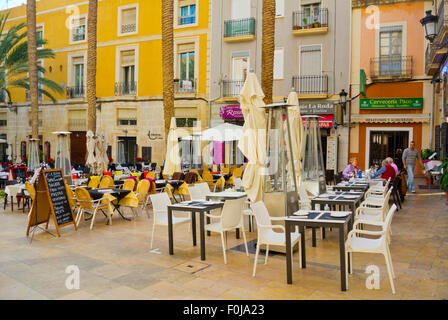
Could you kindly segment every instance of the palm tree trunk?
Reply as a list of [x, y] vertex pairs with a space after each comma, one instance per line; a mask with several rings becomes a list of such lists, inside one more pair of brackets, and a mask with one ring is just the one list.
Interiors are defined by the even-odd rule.
[[27, 0], [27, 35], [28, 49], [29, 81], [30, 103], [31, 107], [32, 125], [32, 138], [38, 139], [38, 132], [38, 73], [37, 66], [36, 23], [36, 0]]
[[274, 62], [275, 40], [275, 18], [276, 4], [275, 0], [263, 0], [262, 17], [262, 64], [261, 83], [262, 89], [265, 95], [264, 100], [266, 104], [272, 103], [273, 99], [273, 76]]
[[174, 12], [174, 1], [170, 0], [162, 0], [162, 49], [163, 83], [164, 118], [165, 130], [165, 139], [167, 139], [170, 126], [171, 119], [174, 115], [174, 56], [173, 49], [174, 45], [173, 34]]
[[97, 56], [97, 10], [98, 4], [97, 0], [89, 0], [88, 12], [87, 33], [88, 40], [87, 61], [87, 65], [86, 94], [88, 106], [88, 121], [87, 128], [95, 134], [96, 132], [96, 78]]

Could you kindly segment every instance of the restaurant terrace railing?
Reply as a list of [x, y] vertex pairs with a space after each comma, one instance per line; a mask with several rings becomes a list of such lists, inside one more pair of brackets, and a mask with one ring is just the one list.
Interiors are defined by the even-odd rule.
[[174, 92], [177, 93], [192, 93], [196, 92], [197, 87], [196, 80], [182, 80], [176, 79], [174, 82]]
[[115, 83], [115, 96], [128, 95], [135, 95], [137, 91], [137, 82], [117, 82], [119, 83]]
[[292, 79], [292, 86], [296, 92], [300, 95], [324, 94], [328, 93], [328, 74], [323, 74], [321, 75], [314, 75], [294, 76]]
[[85, 90], [83, 86], [77, 86], [73, 87], [67, 87], [66, 89], [66, 93], [67, 99], [75, 98], [79, 98], [84, 97]]
[[292, 26], [293, 30], [308, 29], [319, 28], [324, 27], [328, 27], [328, 8], [322, 8], [317, 11], [317, 14], [313, 14], [307, 13], [300, 11], [293, 12], [293, 21]]
[[379, 78], [383, 77], [394, 78], [412, 78], [413, 74], [413, 56], [395, 56], [389, 57], [371, 58], [370, 63], [370, 74], [371, 78]]
[[222, 83], [222, 96], [225, 97], [239, 97], [239, 95], [244, 84], [244, 80], [223, 80]]
[[224, 36], [225, 38], [242, 36], [255, 35], [255, 18], [249, 18], [245, 19], [229, 20], [225, 21], [225, 27]]

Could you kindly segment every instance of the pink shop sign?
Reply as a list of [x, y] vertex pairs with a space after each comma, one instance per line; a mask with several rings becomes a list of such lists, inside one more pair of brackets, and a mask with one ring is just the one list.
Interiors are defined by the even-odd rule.
[[225, 106], [222, 106], [220, 109], [220, 117], [224, 119], [239, 119], [243, 118], [243, 114], [241, 109], [239, 105], [229, 105]]

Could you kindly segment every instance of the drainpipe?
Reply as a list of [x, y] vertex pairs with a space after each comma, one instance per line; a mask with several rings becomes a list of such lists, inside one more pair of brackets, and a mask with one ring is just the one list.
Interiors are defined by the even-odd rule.
[[434, 121], [434, 114], [435, 96], [434, 92], [435, 88], [435, 84], [432, 80], [431, 83], [431, 102], [430, 121], [430, 137], [429, 139], [430, 145], [431, 150], [433, 146], [433, 139]]

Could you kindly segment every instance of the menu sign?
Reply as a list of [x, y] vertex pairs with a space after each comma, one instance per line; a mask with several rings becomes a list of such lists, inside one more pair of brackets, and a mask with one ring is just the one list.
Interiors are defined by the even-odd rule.
[[66, 191], [64, 179], [61, 171], [46, 171], [45, 174], [45, 179], [47, 183], [50, 198], [56, 218], [57, 224], [61, 226], [73, 221], [72, 213]]
[[11, 180], [15, 180], [19, 178], [23, 181], [25, 181], [28, 177], [27, 167], [16, 167], [10, 169], [11, 173], [10, 175], [11, 179]]

